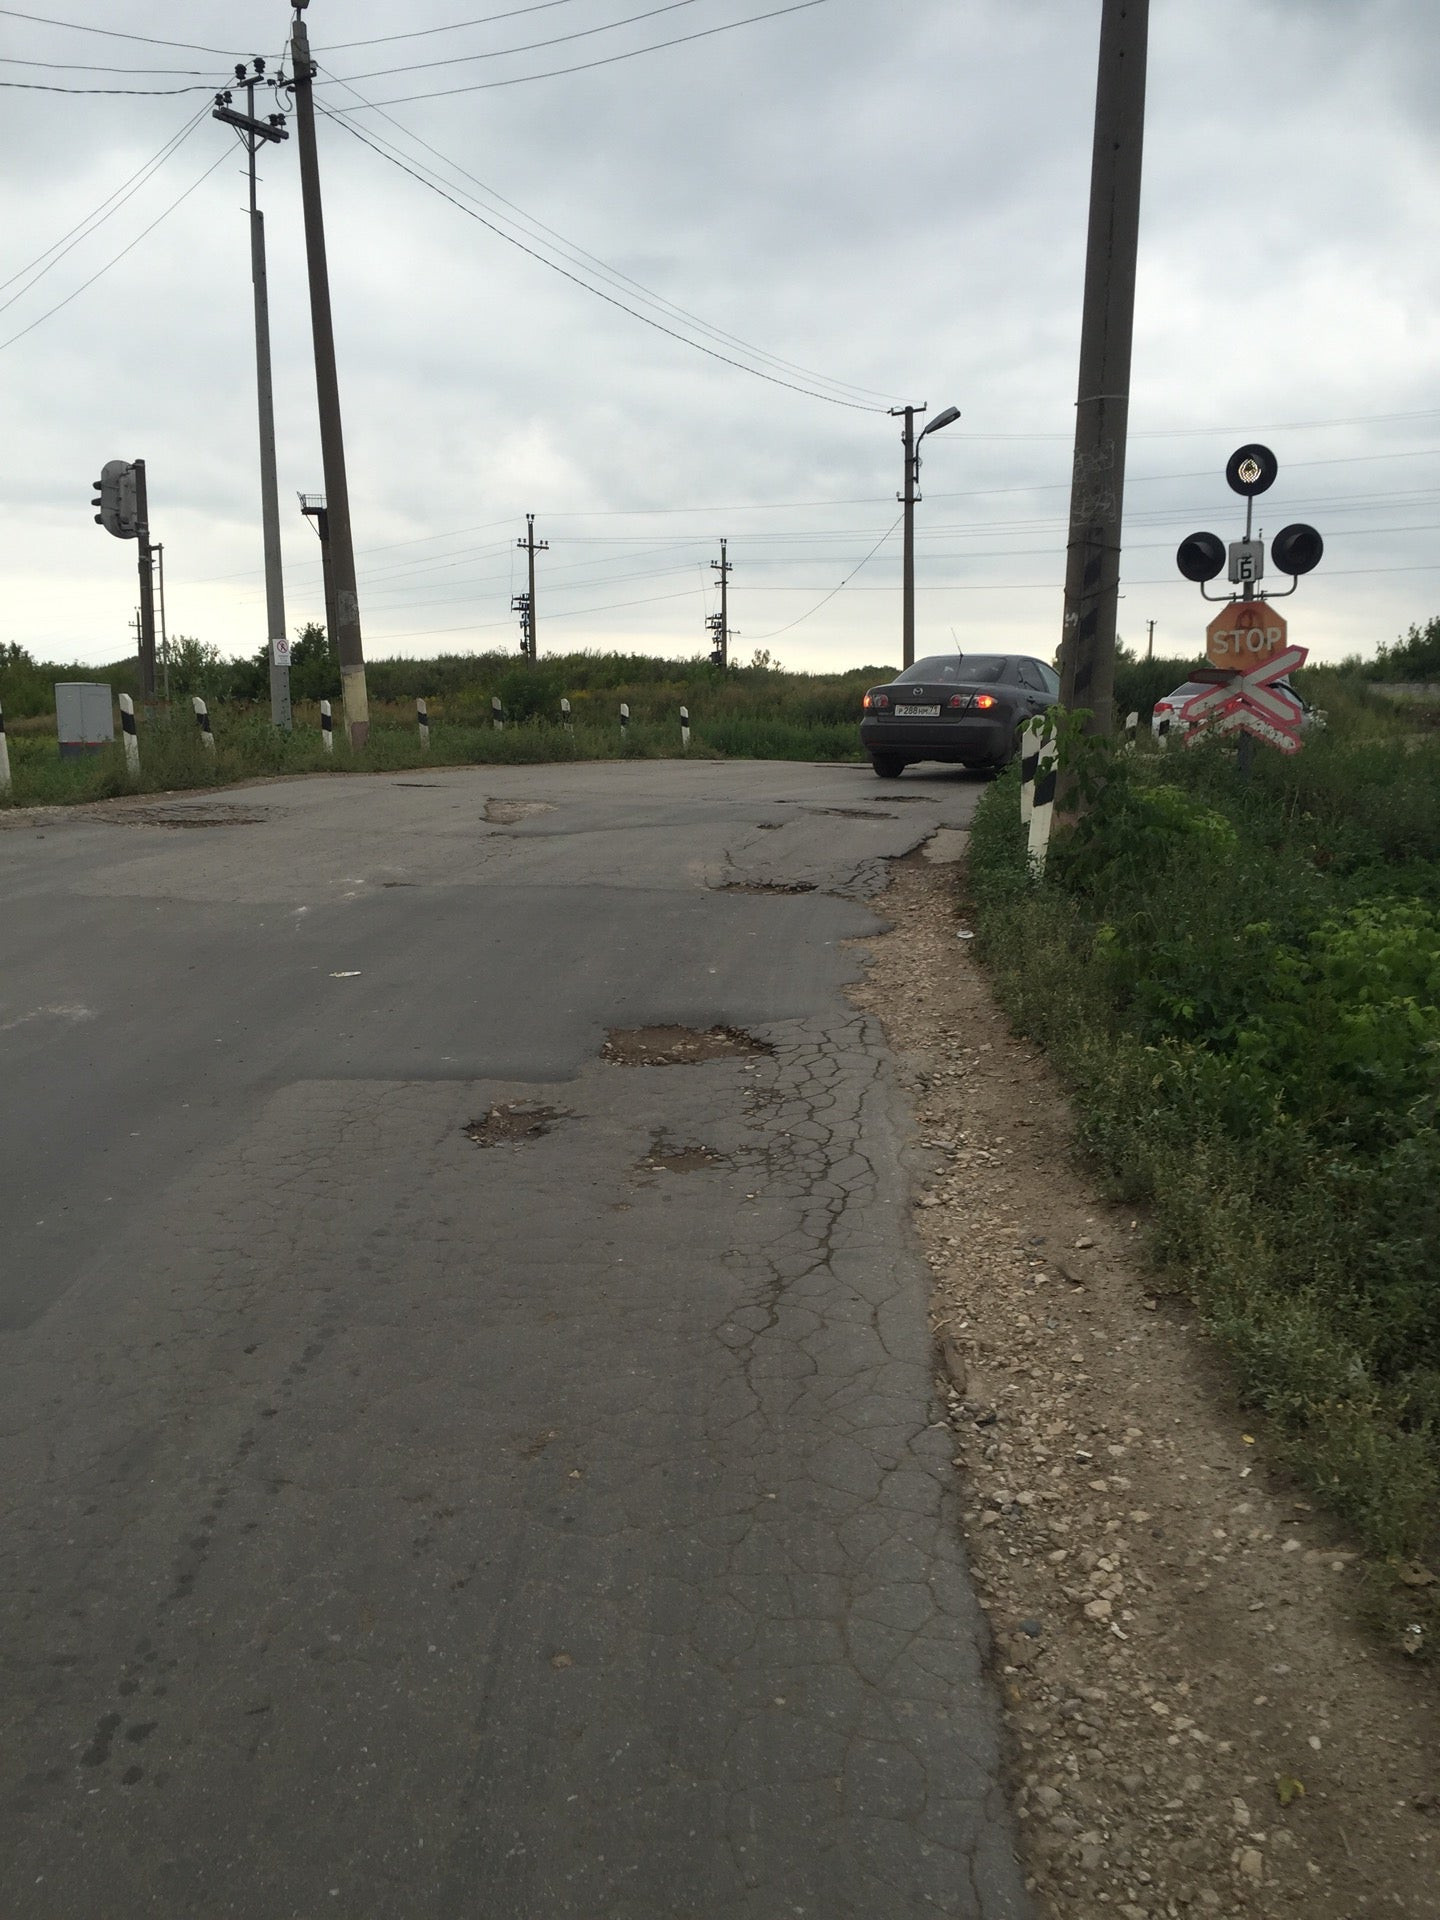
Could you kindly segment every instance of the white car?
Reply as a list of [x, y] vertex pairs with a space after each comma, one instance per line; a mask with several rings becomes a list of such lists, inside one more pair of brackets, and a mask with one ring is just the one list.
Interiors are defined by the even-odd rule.
[[[1213, 690], [1219, 679], [1218, 674], [1216, 680], [1188, 680], [1155, 703], [1151, 719], [1151, 735], [1158, 740], [1165, 733], [1182, 734], [1189, 730], [1180, 716], [1185, 706], [1197, 696]], [[1324, 714], [1308, 705], [1295, 690], [1286, 676], [1273, 683], [1277, 691], [1289, 696], [1300, 710], [1300, 727], [1303, 732], [1326, 725]]]

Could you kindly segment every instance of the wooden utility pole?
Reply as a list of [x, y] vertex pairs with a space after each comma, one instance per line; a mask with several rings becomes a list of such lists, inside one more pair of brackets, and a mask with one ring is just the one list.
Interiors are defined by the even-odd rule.
[[548, 541], [535, 541], [534, 530], [534, 514], [527, 514], [527, 534], [525, 538], [517, 540], [517, 546], [528, 553], [528, 593], [525, 612], [526, 648], [528, 658], [533, 662], [537, 657], [537, 638], [535, 560], [536, 551], [548, 551]]
[[346, 725], [352, 750], [364, 747], [369, 731], [367, 692], [342, 430], [318, 167], [312, 82], [314, 70], [300, 10], [309, 0], [298, 0], [292, 33], [292, 64], [321, 439], [335, 607], [334, 635], [340, 666]]
[[1156, 622], [1153, 618], [1147, 621], [1147, 652], [1146, 657], [1148, 663], [1153, 657], [1153, 639]]
[[1102, 10], [1061, 655], [1062, 705], [1089, 710], [1088, 732], [1108, 735], [1113, 729], [1114, 659], [1140, 197], [1149, 0], [1102, 0]]

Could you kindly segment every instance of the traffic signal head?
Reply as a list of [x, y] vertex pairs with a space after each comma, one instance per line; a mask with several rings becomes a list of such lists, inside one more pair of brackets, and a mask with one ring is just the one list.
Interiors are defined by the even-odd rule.
[[1273, 483], [1278, 473], [1278, 461], [1270, 449], [1258, 443], [1250, 443], [1234, 451], [1225, 468], [1227, 482], [1233, 491], [1248, 496], [1266, 491]]
[[1316, 566], [1323, 554], [1323, 541], [1317, 530], [1304, 523], [1295, 523], [1285, 527], [1272, 538], [1270, 549], [1272, 563], [1278, 572], [1295, 576], [1308, 572]]
[[139, 532], [138, 523], [135, 470], [130, 462], [115, 460], [106, 463], [98, 481], [93, 484], [96, 495], [91, 504], [97, 509], [94, 519], [116, 538], [135, 538]]
[[712, 664], [719, 666], [723, 666], [724, 662], [723, 650], [717, 646], [710, 653], [709, 658]]
[[1191, 535], [1181, 542], [1176, 555], [1177, 565], [1182, 576], [1195, 583], [1203, 583], [1215, 578], [1226, 564], [1226, 549], [1220, 539], [1212, 533], [1202, 531]]

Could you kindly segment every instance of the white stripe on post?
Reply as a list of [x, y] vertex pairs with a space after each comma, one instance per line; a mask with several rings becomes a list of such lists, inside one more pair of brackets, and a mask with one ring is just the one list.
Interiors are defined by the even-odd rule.
[[1125, 722], [1125, 746], [1132, 749], [1136, 743], [1139, 716], [1138, 711], [1132, 711], [1127, 716]]
[[423, 698], [417, 698], [417, 720], [419, 729], [421, 750], [428, 753], [430, 742], [430, 737], [427, 701]]
[[323, 748], [326, 753], [333, 753], [334, 745], [332, 706], [330, 700], [326, 699], [320, 702], [320, 710]]
[[504, 714], [501, 698], [497, 695], [491, 698], [492, 718], [492, 723], [495, 730], [503, 730], [504, 724]]
[[690, 718], [687, 706], [681, 705], [680, 710], [680, 719], [682, 750], [688, 750], [690, 742]]
[[120, 694], [119, 699], [123, 740], [127, 772], [133, 778], [138, 778], [140, 771], [140, 760], [133, 699], [127, 694]]
[[1054, 740], [1041, 744], [1029, 827], [1028, 850], [1030, 862], [1037, 871], [1044, 871], [1051, 830], [1057, 780], [1057, 748]]
[[571, 704], [567, 697], [562, 697], [560, 703], [561, 719], [564, 727], [573, 731], [573, 720]]
[[1029, 826], [1032, 814], [1034, 787], [1039, 765], [1040, 743], [1045, 723], [1041, 716], [1034, 716], [1024, 723], [1021, 732], [1021, 768], [1020, 813], [1022, 824]]
[[1162, 716], [1158, 724], [1157, 731], [1158, 744], [1161, 751], [1168, 750], [1171, 723], [1170, 716], [1167, 714]]
[[8, 741], [4, 726], [3, 708], [0, 708], [0, 795], [10, 794], [12, 786], [12, 780]]
[[203, 743], [209, 753], [213, 755], [215, 751], [215, 742], [208, 715], [208, 708], [204, 699], [198, 696], [192, 696], [192, 702]]
[[630, 715], [628, 704], [622, 702], [619, 710], [622, 735], [628, 730]]

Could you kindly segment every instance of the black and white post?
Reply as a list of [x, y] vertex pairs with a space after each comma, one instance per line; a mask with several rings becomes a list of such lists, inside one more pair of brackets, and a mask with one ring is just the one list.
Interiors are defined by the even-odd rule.
[[417, 712], [417, 720], [421, 751], [428, 754], [430, 744], [430, 733], [427, 702], [425, 698], [417, 698], [416, 704]]
[[1042, 717], [1034, 716], [1025, 722], [1021, 730], [1021, 767], [1020, 812], [1022, 824], [1028, 827], [1032, 816], [1035, 784], [1039, 768], [1041, 742], [1045, 724]]
[[1127, 749], [1132, 749], [1136, 746], [1139, 716], [1138, 711], [1132, 711], [1126, 716], [1124, 731], [1124, 744]]
[[202, 741], [208, 753], [213, 756], [215, 752], [215, 741], [210, 722], [206, 700], [199, 696], [192, 696], [192, 702]]
[[574, 725], [571, 704], [568, 697], [562, 697], [560, 702], [561, 720], [563, 726], [572, 733]]
[[328, 754], [334, 751], [334, 741], [332, 705], [330, 700], [325, 699], [320, 702], [320, 712], [323, 750]]
[[688, 750], [690, 742], [690, 716], [687, 706], [681, 705], [680, 710], [680, 723], [682, 750]]
[[502, 702], [499, 696], [495, 695], [491, 699], [492, 723], [494, 730], [499, 731], [503, 730], [504, 724], [504, 714]]
[[127, 773], [132, 778], [138, 778], [140, 773], [140, 759], [133, 698], [127, 694], [120, 694], [119, 699], [123, 742]]
[[1053, 739], [1040, 743], [1029, 824], [1028, 855], [1032, 870], [1043, 874], [1050, 840], [1057, 786], [1058, 758], [1057, 743]]
[[621, 702], [619, 712], [620, 725], [623, 737], [627, 735], [630, 719], [630, 711], [627, 703]]
[[8, 741], [5, 733], [3, 711], [0, 707], [0, 796], [8, 795], [12, 789], [12, 781]]

